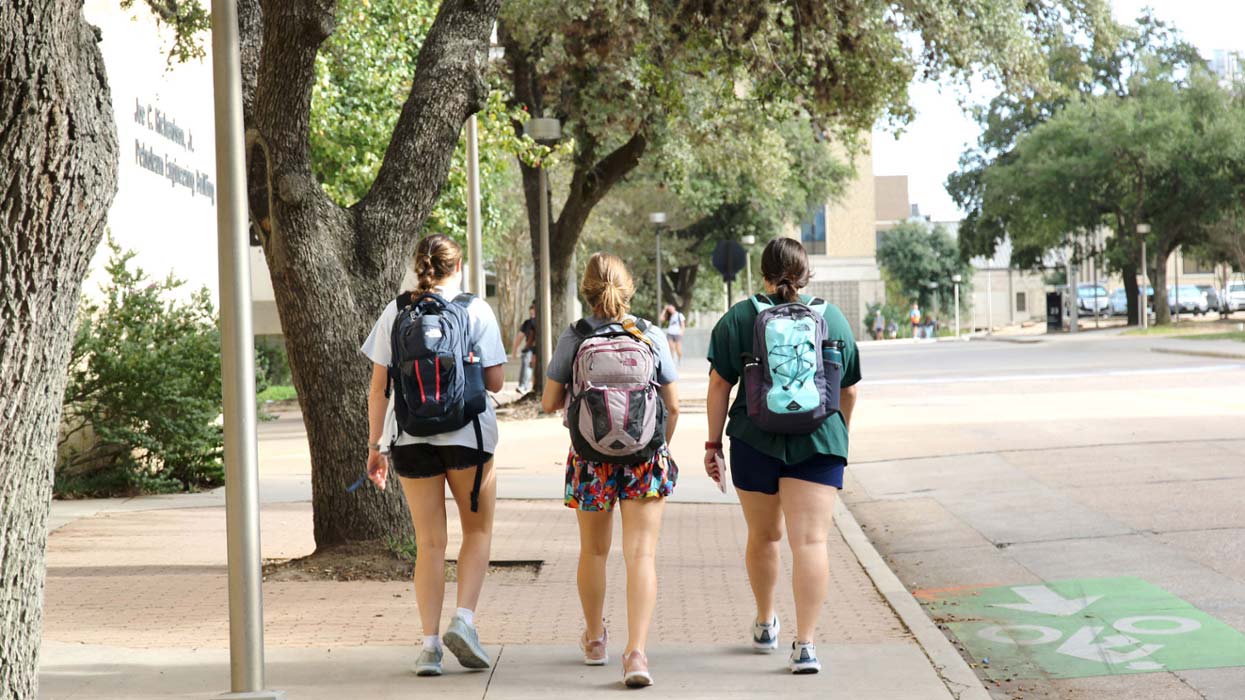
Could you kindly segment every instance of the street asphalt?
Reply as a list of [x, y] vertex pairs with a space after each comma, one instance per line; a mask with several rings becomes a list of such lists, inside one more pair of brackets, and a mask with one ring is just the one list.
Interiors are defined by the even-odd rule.
[[862, 345], [864, 382], [852, 435], [852, 463], [845, 501], [885, 560], [954, 642], [997, 698], [1236, 700], [1245, 697], [1245, 519], [1240, 489], [1245, 485], [1245, 344], [1231, 341], [1190, 341], [1087, 334], [1028, 338], [1023, 343], [982, 340], [925, 344], [889, 342]]

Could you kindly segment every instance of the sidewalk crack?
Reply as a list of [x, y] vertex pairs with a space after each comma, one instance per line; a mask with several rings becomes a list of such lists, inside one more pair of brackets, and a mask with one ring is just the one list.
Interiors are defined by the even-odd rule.
[[486, 698], [494, 676], [503, 654], [504, 653], [505, 645], [499, 647], [496, 659], [495, 658], [489, 672], [489, 676], [482, 695], [482, 699]]

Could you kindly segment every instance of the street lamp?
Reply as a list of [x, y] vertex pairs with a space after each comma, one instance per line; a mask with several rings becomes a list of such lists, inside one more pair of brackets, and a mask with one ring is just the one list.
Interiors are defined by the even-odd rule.
[[752, 247], [756, 242], [756, 236], [749, 234], [741, 237], [740, 241], [747, 249], [745, 261], [746, 265], [746, 272], [749, 296], [751, 297], [753, 293], [753, 281], [751, 275], [750, 252]]
[[654, 225], [655, 229], [656, 249], [656, 317], [659, 323], [663, 309], [662, 267], [661, 244], [661, 236], [662, 228], [666, 222], [667, 218], [665, 212], [651, 212], [649, 218], [650, 222]]
[[[467, 290], [482, 298], [486, 296], [486, 283], [483, 258], [479, 173], [478, 124], [477, 117], [474, 113], [468, 117], [466, 125], [467, 170], [467, 256], [469, 265], [467, 281]], [[494, 25], [490, 40], [489, 61], [499, 60], [504, 56], [504, 48], [499, 44], [496, 25]]]
[[1147, 223], [1140, 223], [1135, 226], [1140, 242], [1140, 263], [1138, 276], [1139, 300], [1138, 306], [1139, 320], [1139, 327], [1148, 328], [1148, 311], [1146, 305], [1146, 289], [1148, 285], [1148, 272], [1146, 266], [1147, 261], [1145, 236], [1151, 232], [1151, 226]]
[[[539, 248], [538, 323], [539, 329], [537, 375], [537, 387], [543, 386], [544, 376], [543, 372], [549, 361], [553, 345], [552, 330], [551, 273], [549, 220], [549, 196], [547, 175], [543, 159], [537, 167], [539, 182]], [[533, 117], [525, 123], [525, 133], [535, 141], [547, 146], [554, 144], [561, 138], [561, 123], [555, 118]]]
[[955, 324], [955, 336], [958, 340], [960, 336], [960, 311], [959, 290], [962, 277], [960, 274], [956, 274], [951, 277], [954, 287]]

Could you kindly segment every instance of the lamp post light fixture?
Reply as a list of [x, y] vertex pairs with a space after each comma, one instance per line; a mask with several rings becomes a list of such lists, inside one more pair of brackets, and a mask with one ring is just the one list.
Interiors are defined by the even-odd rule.
[[747, 249], [745, 261], [746, 265], [746, 273], [748, 289], [748, 293], [750, 297], [753, 295], [753, 282], [751, 274], [751, 266], [750, 262], [751, 248], [756, 242], [756, 236], [749, 234], [741, 237], [740, 241]]
[[1145, 236], [1151, 232], [1151, 226], [1147, 223], [1137, 223], [1136, 230], [1140, 243], [1140, 262], [1138, 272], [1138, 294], [1139, 300], [1138, 304], [1139, 326], [1144, 329], [1148, 327], [1148, 311], [1146, 303], [1148, 280], [1146, 245]]
[[[538, 295], [538, 354], [536, 386], [541, 387], [544, 382], [543, 370], [548, 364], [551, 355], [553, 342], [552, 331], [551, 268], [549, 222], [549, 193], [547, 173], [542, 161], [537, 168], [539, 181], [539, 248]], [[526, 135], [542, 145], [551, 146], [561, 138], [561, 124], [557, 118], [533, 117], [524, 126]]]
[[668, 219], [664, 212], [652, 212], [649, 216], [649, 221], [653, 224], [655, 229], [656, 249], [656, 317], [659, 324], [663, 310], [662, 265], [661, 246], [661, 237], [662, 229]]
[[955, 322], [955, 336], [958, 340], [960, 336], [960, 310], [959, 291], [962, 278], [961, 274], [956, 274], [951, 277], [954, 287]]

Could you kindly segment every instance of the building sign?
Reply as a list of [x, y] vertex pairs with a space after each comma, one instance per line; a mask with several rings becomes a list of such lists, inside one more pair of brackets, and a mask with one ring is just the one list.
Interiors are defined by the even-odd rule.
[[178, 161], [178, 149], [184, 158], [195, 151], [193, 132], [183, 128], [172, 115], [150, 104], [144, 104], [135, 98], [134, 123], [146, 128], [144, 135], [149, 134], [156, 141], [154, 146], [138, 137], [134, 142], [135, 161], [137, 165], [168, 180], [172, 187], [185, 189], [191, 196], [203, 196], [215, 205], [215, 186], [209, 174]]
[[1039, 585], [1006, 586], [963, 591], [929, 602], [929, 612], [950, 629], [974, 658], [985, 678], [998, 681], [1017, 678], [1070, 678], [1206, 668], [1245, 666], [1245, 637], [1235, 629], [1177, 597], [1141, 579], [1126, 577], [1052, 582]]

